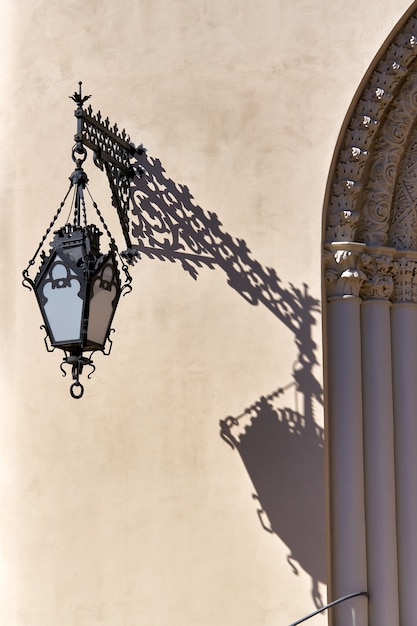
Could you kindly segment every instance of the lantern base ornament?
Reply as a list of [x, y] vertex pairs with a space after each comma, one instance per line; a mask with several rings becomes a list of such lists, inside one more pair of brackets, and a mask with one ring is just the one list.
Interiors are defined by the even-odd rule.
[[[78, 399], [82, 397], [84, 393], [84, 387], [79, 380], [85, 366], [89, 366], [91, 370], [88, 374], [87, 378], [90, 379], [95, 372], [96, 368], [92, 359], [95, 350], [90, 353], [89, 356], [85, 356], [82, 351], [66, 352], [60, 366], [63, 377], [67, 376], [67, 371], [65, 370], [65, 366], [70, 366], [72, 378], [74, 382], [70, 387], [70, 394], [74, 399]], [[47, 352], [54, 352], [56, 347], [51, 344], [50, 337], [47, 329], [45, 325], [42, 325], [40, 329], [45, 330], [46, 334], [44, 340]], [[110, 340], [110, 334], [115, 331], [111, 327], [110, 331], [105, 349], [106, 350], [99, 350], [106, 356], [110, 355], [113, 342]]]
[[65, 370], [63, 369], [63, 365], [70, 365], [71, 367], [72, 377], [75, 382], [70, 386], [70, 393], [73, 398], [77, 399], [81, 398], [84, 392], [84, 387], [79, 381], [79, 377], [82, 373], [84, 366], [87, 365], [93, 368], [87, 378], [90, 378], [95, 369], [92, 359], [79, 355], [71, 354], [63, 359], [61, 366], [61, 370], [66, 374]]

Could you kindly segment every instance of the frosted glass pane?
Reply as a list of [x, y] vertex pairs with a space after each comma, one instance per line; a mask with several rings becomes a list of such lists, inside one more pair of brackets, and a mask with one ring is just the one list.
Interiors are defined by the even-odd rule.
[[114, 285], [110, 291], [106, 289], [94, 289], [94, 295], [90, 302], [90, 310], [88, 332], [88, 340], [104, 345], [105, 340], [110, 322], [113, 314], [113, 301], [116, 296], [116, 288]]
[[80, 282], [76, 279], [71, 279], [69, 285], [65, 287], [59, 287], [53, 288], [51, 282], [48, 282], [43, 289], [43, 294], [47, 299], [44, 310], [50, 326], [54, 341], [59, 342], [79, 340], [80, 336], [82, 312], [83, 301], [78, 295], [80, 288]]

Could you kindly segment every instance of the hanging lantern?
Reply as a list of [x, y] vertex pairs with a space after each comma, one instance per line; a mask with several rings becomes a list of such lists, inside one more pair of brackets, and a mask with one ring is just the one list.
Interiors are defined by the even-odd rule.
[[121, 284], [114, 253], [100, 254], [99, 239], [102, 233], [93, 225], [80, 227], [68, 224], [55, 232], [55, 237], [51, 244], [52, 251], [44, 260], [34, 281], [34, 288], [52, 346], [73, 352], [89, 350], [103, 350], [109, 335], [111, 323], [117, 306], [121, 291]]
[[[126, 266], [118, 252], [116, 244], [95, 203], [93, 205], [109, 240], [109, 248], [103, 254], [100, 250], [100, 239], [103, 234], [95, 224], [87, 224], [87, 218], [84, 194], [88, 179], [82, 167], [87, 151], [78, 144], [73, 150], [73, 158], [77, 167], [70, 177], [71, 185], [67, 194], [29, 265], [24, 272], [24, 286], [34, 289], [43, 319], [46, 333], [45, 341], [48, 352], [60, 348], [65, 354], [60, 368], [65, 376], [64, 364], [71, 366], [73, 382], [70, 388], [71, 397], [80, 398], [85, 390], [79, 379], [85, 365], [92, 367], [91, 375], [95, 369], [91, 355], [98, 350], [109, 355], [112, 343], [110, 339], [111, 325], [122, 291], [131, 289], [130, 285], [131, 279]], [[54, 232], [54, 237], [50, 244], [50, 253], [41, 253], [41, 264], [34, 279], [30, 278], [29, 271], [42, 247], [44, 242], [60, 214], [71, 189], [74, 189], [74, 222], [66, 224]], [[121, 283], [117, 256], [125, 273], [125, 284]]]

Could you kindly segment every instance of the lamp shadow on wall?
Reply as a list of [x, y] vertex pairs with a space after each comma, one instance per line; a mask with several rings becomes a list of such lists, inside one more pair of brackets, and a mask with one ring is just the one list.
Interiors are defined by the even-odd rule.
[[293, 390], [298, 393], [307, 387], [299, 387], [298, 375], [305, 376], [305, 371], [294, 371], [294, 381], [257, 401], [237, 417], [229, 417], [220, 422], [220, 433], [222, 438], [239, 453], [255, 489], [253, 496], [257, 504], [257, 512], [262, 527], [271, 534], [275, 534], [289, 547], [288, 563], [295, 575], [299, 575], [299, 565], [311, 576], [311, 595], [316, 607], [321, 608], [324, 604], [318, 584], [326, 581], [325, 562], [324, 494], [324, 431], [315, 422], [309, 408], [304, 412], [280, 404], [279, 400]]
[[[195, 204], [188, 188], [178, 184], [168, 177], [160, 161], [139, 150], [136, 154], [135, 170], [145, 172], [143, 176], [135, 175], [131, 184], [132, 234], [137, 242], [133, 247], [140, 256], [181, 263], [183, 269], [196, 280], [201, 267], [220, 268], [226, 273], [228, 284], [252, 305], [264, 304], [293, 334], [298, 353], [289, 384], [256, 401], [238, 416], [220, 420], [220, 435], [240, 456], [254, 486], [257, 510], [262, 527], [271, 534], [275, 534], [289, 547], [288, 563], [295, 575], [299, 573], [299, 565], [312, 579], [312, 597], [316, 608], [324, 605], [319, 590], [319, 582], [325, 582], [325, 518], [323, 429], [315, 423], [313, 409], [314, 402], [323, 403], [323, 389], [312, 371], [317, 364], [316, 352], [317, 346], [312, 337], [312, 328], [316, 322], [315, 316], [319, 311], [319, 302], [310, 295], [306, 283], [300, 289], [291, 284], [284, 286], [274, 269], [264, 267], [252, 258], [247, 243], [224, 232], [216, 213], [205, 212]], [[284, 404], [291, 389], [301, 400], [300, 405], [290, 408]]]

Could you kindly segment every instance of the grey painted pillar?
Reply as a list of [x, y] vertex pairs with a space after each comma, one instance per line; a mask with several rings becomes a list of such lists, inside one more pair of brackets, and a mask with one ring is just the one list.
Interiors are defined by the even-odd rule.
[[368, 591], [370, 595], [369, 608], [369, 626], [399, 626], [397, 559], [395, 505], [394, 439], [393, 395], [392, 390], [390, 304], [388, 299], [376, 299], [384, 297], [384, 283], [379, 280], [376, 294], [371, 285], [363, 294], [371, 298], [363, 302], [361, 307], [362, 337], [362, 375], [363, 397], [365, 493]]
[[417, 309], [416, 298], [417, 292], [414, 275], [417, 269], [417, 261], [405, 256], [398, 261], [395, 298], [391, 313], [392, 322], [393, 389], [394, 393], [395, 427], [395, 453], [397, 500], [398, 571], [399, 575], [400, 619], [401, 626], [414, 626], [417, 622], [417, 411]]
[[[362, 244], [330, 244], [327, 248], [327, 266], [325, 274], [328, 292], [327, 319], [327, 394], [328, 411], [327, 420], [327, 439], [329, 468], [330, 586], [331, 600], [353, 593], [367, 590], [363, 447], [361, 352], [360, 300], [358, 292], [364, 276], [358, 265]], [[332, 618], [334, 626], [368, 626], [367, 599], [362, 596], [332, 608]]]

